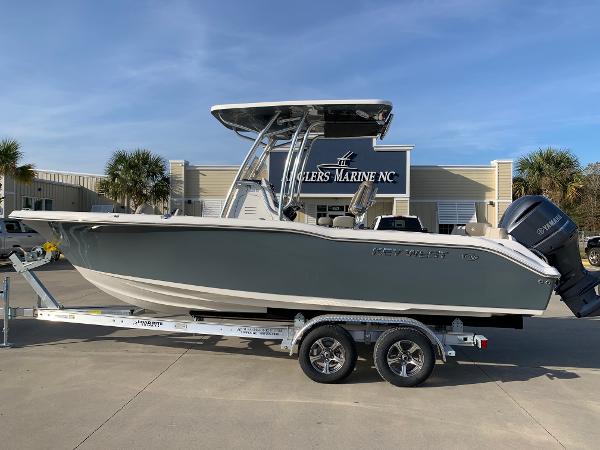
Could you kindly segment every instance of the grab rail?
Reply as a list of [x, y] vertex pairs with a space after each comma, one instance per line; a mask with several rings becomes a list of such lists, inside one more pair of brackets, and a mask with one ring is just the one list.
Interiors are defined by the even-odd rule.
[[245, 171], [249, 161], [253, 158], [257, 148], [262, 142], [265, 135], [279, 116], [280, 112], [278, 111], [258, 135], [254, 141], [254, 143], [247, 154], [242, 164], [238, 170], [227, 194], [221, 213], [221, 218], [227, 217], [228, 212], [231, 202], [231, 198], [236, 188], [241, 175]]
[[305, 123], [308, 112], [305, 112], [292, 138], [288, 152], [282, 176], [280, 194], [279, 202], [278, 215], [279, 220], [282, 220], [283, 216], [284, 204], [285, 198], [288, 172], [290, 169], [291, 163], [294, 158], [294, 154], [297, 141], [301, 130]]

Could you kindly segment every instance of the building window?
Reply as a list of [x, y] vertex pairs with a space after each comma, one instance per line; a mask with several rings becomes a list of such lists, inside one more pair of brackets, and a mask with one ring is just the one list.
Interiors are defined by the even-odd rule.
[[340, 216], [346, 215], [348, 211], [348, 205], [317, 205], [317, 220], [322, 217], [327, 217], [334, 218]]
[[463, 226], [467, 223], [473, 222], [477, 222], [475, 202], [467, 201], [440, 201], [438, 204], [438, 232], [441, 234], [451, 234], [456, 226]]
[[32, 209], [37, 211], [42, 210], [53, 210], [53, 200], [45, 198], [38, 198], [26, 196], [22, 196], [22, 209], [32, 210]]
[[31, 197], [25, 196], [23, 197], [22, 198], [22, 209], [26, 209], [29, 210], [33, 209], [33, 203], [34, 199]]
[[327, 205], [317, 205], [317, 220], [323, 217], [327, 217]]

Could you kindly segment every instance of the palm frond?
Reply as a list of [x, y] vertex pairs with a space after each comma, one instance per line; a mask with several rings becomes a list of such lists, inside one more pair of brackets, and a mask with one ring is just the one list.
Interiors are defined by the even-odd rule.
[[512, 187], [519, 193], [545, 195], [560, 206], [564, 206], [574, 201], [578, 196], [581, 189], [581, 183], [578, 179], [581, 169], [578, 159], [568, 150], [558, 150], [551, 147], [537, 149], [538, 150], [518, 159], [515, 165], [516, 171], [516, 176], [520, 181]]
[[526, 179], [522, 177], [517, 176], [513, 178], [512, 193], [513, 191], [513, 199], [516, 199], [528, 194], [529, 188], [528, 184]]
[[0, 175], [11, 176], [17, 181], [25, 183], [31, 183], [35, 176], [34, 166], [31, 164], [26, 164], [18, 165], [24, 154], [21, 152], [19, 142], [13, 139], [4, 139], [0, 141]]
[[34, 180], [36, 175], [35, 168], [33, 164], [26, 164], [13, 168], [12, 175], [17, 182], [26, 183], [32, 183]]

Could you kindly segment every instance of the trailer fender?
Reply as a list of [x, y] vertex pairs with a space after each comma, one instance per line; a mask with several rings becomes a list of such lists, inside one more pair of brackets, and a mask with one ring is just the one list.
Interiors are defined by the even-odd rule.
[[300, 344], [304, 336], [311, 330], [319, 325], [328, 324], [365, 324], [388, 325], [398, 325], [415, 329], [425, 335], [430, 341], [443, 361], [446, 362], [446, 356], [443, 344], [435, 333], [431, 329], [421, 322], [412, 318], [404, 317], [371, 316], [367, 315], [355, 315], [328, 314], [315, 317], [309, 320], [295, 333], [290, 346], [290, 356], [293, 355], [295, 347]]

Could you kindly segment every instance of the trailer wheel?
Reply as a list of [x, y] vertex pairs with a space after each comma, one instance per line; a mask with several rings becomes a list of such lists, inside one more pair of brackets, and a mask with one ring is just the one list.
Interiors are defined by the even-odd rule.
[[374, 350], [374, 360], [377, 370], [383, 379], [399, 387], [411, 387], [416, 386], [425, 381], [432, 373], [435, 363], [435, 351], [430, 340], [419, 331], [409, 328], [393, 328], [383, 333], [376, 342]]
[[594, 248], [589, 251], [588, 256], [588, 260], [592, 266], [600, 266], [600, 249], [598, 248]]
[[353, 370], [356, 364], [357, 354], [354, 341], [348, 332], [342, 327], [335, 325], [323, 325], [312, 330], [302, 341], [299, 351], [299, 362], [302, 369], [307, 376], [314, 381], [321, 383], [336, 383], [347, 377]]

